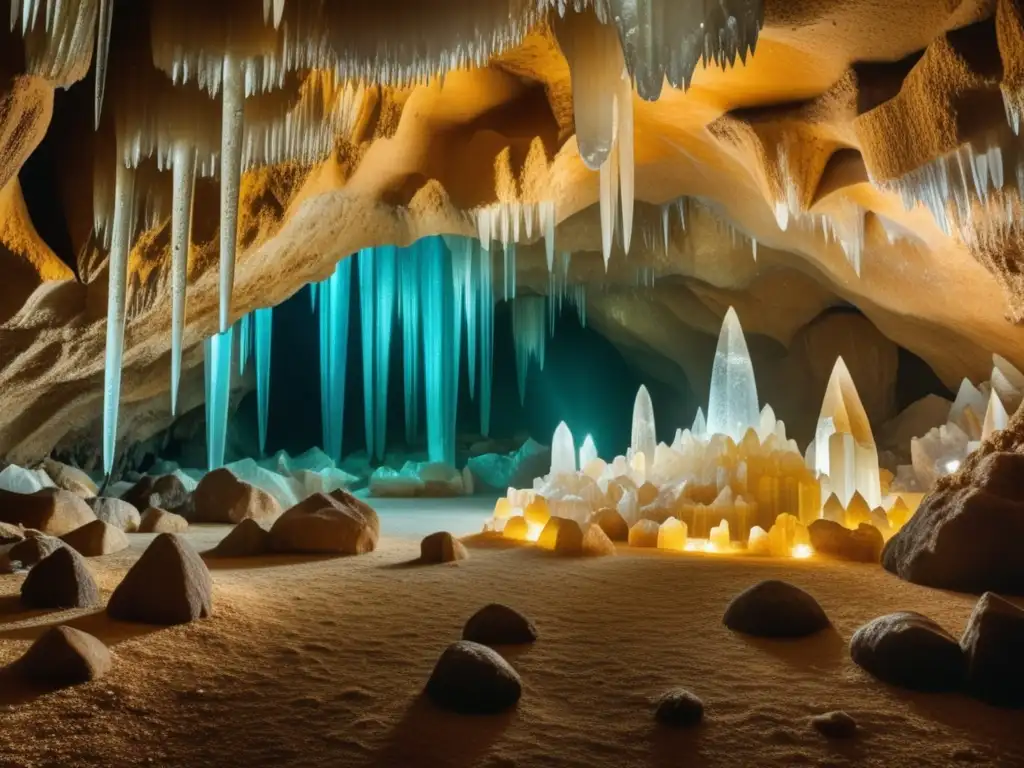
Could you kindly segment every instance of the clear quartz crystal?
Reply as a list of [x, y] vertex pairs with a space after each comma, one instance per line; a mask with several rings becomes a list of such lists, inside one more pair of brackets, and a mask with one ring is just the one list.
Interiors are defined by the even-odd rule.
[[760, 423], [757, 392], [753, 369], [742, 328], [736, 313], [731, 306], [724, 317], [713, 365], [707, 420], [707, 431], [709, 435], [724, 434], [739, 442], [747, 431]]

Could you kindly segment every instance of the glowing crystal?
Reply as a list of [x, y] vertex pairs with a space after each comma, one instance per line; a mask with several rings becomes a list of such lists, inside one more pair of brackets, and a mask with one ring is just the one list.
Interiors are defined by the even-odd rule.
[[719, 338], [713, 365], [707, 421], [707, 434], [725, 434], [738, 443], [749, 428], [759, 425], [760, 419], [755, 378], [744, 335], [735, 311], [730, 307], [725, 316]]

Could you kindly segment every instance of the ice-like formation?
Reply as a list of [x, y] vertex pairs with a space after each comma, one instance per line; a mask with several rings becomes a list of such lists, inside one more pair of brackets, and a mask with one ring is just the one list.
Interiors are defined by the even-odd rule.
[[454, 374], [457, 369], [454, 359], [454, 345], [451, 332], [454, 304], [451, 258], [440, 237], [430, 237], [417, 242], [422, 279], [421, 291], [423, 326], [428, 455], [431, 461], [454, 465], [455, 451], [455, 421], [458, 393], [458, 380]]
[[373, 365], [374, 387], [377, 393], [373, 403], [373, 436], [372, 446], [378, 458], [383, 458], [386, 447], [387, 407], [387, 396], [389, 385], [391, 342], [397, 286], [397, 249], [393, 246], [385, 246], [375, 249], [374, 263], [376, 275], [375, 280], [375, 336], [373, 350]]
[[224, 465], [232, 378], [233, 327], [229, 325], [227, 331], [207, 338], [204, 345], [205, 359], [204, 367], [205, 375], [207, 459], [208, 469], [212, 471]]
[[251, 314], [248, 314], [241, 317], [235, 324], [235, 334], [238, 345], [238, 371], [240, 376], [245, 373], [251, 353], [252, 343]]
[[655, 421], [652, 401], [646, 386], [641, 385], [636, 396], [633, 409], [629, 458], [633, 460], [640, 455], [644, 455], [644, 461], [653, 461], [657, 442]]
[[399, 312], [401, 317], [403, 333], [403, 376], [405, 412], [405, 432], [407, 444], [412, 445], [418, 436], [421, 375], [420, 352], [420, 325], [421, 321], [419, 265], [417, 259], [417, 251], [415, 247], [401, 250], [399, 254]]
[[552, 439], [550, 476], [554, 477], [563, 474], [573, 475], [577, 469], [576, 463], [577, 459], [573, 436], [564, 421], [557, 426]]
[[593, 462], [599, 458], [596, 446], [591, 435], [588, 434], [585, 438], [583, 443], [579, 450], [579, 469], [584, 470]]
[[825, 392], [813, 443], [814, 468], [820, 475], [827, 476], [827, 489], [836, 495], [845, 508], [849, 504], [855, 493], [859, 493], [873, 509], [881, 505], [878, 455], [870, 423], [845, 362], [840, 356], [836, 361]]
[[535, 361], [540, 369], [544, 368], [547, 335], [546, 328], [546, 309], [545, 298], [541, 296], [522, 296], [513, 301], [513, 337], [514, 341], [518, 389], [521, 403], [525, 402], [526, 382], [530, 363]]
[[258, 415], [258, 432], [260, 455], [265, 454], [266, 448], [269, 413], [269, 403], [273, 318], [273, 307], [256, 309], [253, 315], [253, 322], [255, 334], [255, 353]]
[[10, 464], [0, 471], [0, 490], [24, 494], [30, 494], [35, 493], [45, 488], [52, 488], [57, 486], [43, 469], [34, 470], [22, 468], [14, 464]]
[[319, 288], [319, 334], [321, 415], [323, 446], [326, 453], [335, 462], [341, 461], [349, 332], [352, 267], [350, 259], [343, 259], [337, 265], [334, 272]]
[[310, 283], [308, 286], [310, 295], [311, 311], [315, 313], [317, 308], [317, 295], [318, 283]]
[[360, 250], [356, 259], [356, 265], [359, 282], [359, 298], [364, 408], [365, 437], [367, 453], [371, 460], [376, 454], [374, 443], [375, 432], [374, 425], [374, 400], [377, 393], [374, 384], [374, 374], [375, 312], [376, 308], [375, 291], [376, 271], [374, 261], [375, 253], [373, 247]]
[[493, 374], [494, 326], [494, 313], [495, 305], [493, 289], [493, 264], [492, 255], [484, 248], [480, 252], [478, 285], [480, 354], [479, 358], [480, 378], [479, 398], [480, 416], [480, 428], [482, 436], [489, 436]]
[[708, 434], [726, 434], [738, 443], [748, 429], [756, 427], [760, 422], [756, 384], [753, 369], [742, 328], [734, 309], [730, 307], [725, 316], [719, 338], [713, 365], [707, 419]]

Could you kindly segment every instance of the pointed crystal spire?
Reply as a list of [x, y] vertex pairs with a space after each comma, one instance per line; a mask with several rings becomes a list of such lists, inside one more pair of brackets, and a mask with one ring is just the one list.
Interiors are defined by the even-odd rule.
[[258, 430], [260, 454], [265, 456], [268, 429], [272, 330], [273, 307], [256, 309], [253, 315], [253, 323], [255, 327], [255, 354], [257, 393], [258, 417]]
[[630, 456], [635, 456], [642, 453], [648, 462], [653, 462], [657, 443], [655, 421], [652, 402], [647, 387], [641, 384], [635, 399], [632, 420]]
[[743, 331], [736, 313], [731, 306], [725, 316], [719, 338], [713, 365], [707, 421], [707, 434], [726, 434], [738, 443], [743, 437], [747, 430], [759, 424], [760, 416], [755, 378]]
[[1004, 430], [1008, 423], [1009, 418], [1008, 414], [995, 390], [990, 393], [988, 405], [986, 410], [982, 428], [981, 439], [986, 441], [994, 432]]
[[576, 453], [572, 434], [564, 421], [557, 426], [552, 439], [550, 475], [555, 476], [561, 474], [572, 474], [576, 472]]
[[579, 469], [583, 470], [587, 466], [598, 458], [598, 453], [594, 442], [592, 436], [588, 434], [585, 439], [579, 451]]
[[707, 433], [707, 426], [703, 409], [699, 407], [691, 428], [691, 432], [694, 437], [704, 437]]

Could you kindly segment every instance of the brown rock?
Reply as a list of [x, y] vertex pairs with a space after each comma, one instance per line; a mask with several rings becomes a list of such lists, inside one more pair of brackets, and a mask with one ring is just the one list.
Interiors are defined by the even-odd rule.
[[110, 669], [112, 661], [110, 652], [100, 640], [82, 631], [66, 626], [59, 626], [47, 630], [12, 667], [12, 671], [34, 682], [49, 685], [66, 686], [84, 683], [102, 678]]
[[42, 468], [54, 482], [58, 488], [71, 492], [83, 499], [88, 499], [96, 496], [98, 489], [93, 480], [83, 471], [47, 457], [43, 462]]
[[655, 715], [656, 720], [663, 725], [673, 727], [693, 727], [702, 721], [704, 713], [704, 705], [700, 698], [686, 689], [675, 689], [664, 694], [657, 700]]
[[210, 554], [215, 557], [253, 557], [265, 554], [270, 550], [270, 533], [252, 518], [244, 520], [233, 528]]
[[15, 543], [22, 541], [25, 537], [25, 530], [20, 526], [0, 522], [0, 545]]
[[813, 728], [827, 738], [838, 739], [850, 738], [856, 735], [857, 729], [857, 724], [853, 717], [842, 711], [834, 711], [815, 716], [810, 720]]
[[467, 621], [462, 634], [463, 639], [486, 645], [505, 645], [526, 644], [534, 642], [538, 637], [536, 629], [532, 622], [516, 610], [502, 604], [492, 603], [479, 610]]
[[332, 506], [309, 513], [292, 514], [295, 508], [286, 513], [275, 523], [270, 532], [271, 547], [274, 551], [288, 553], [333, 554], [356, 555], [374, 551], [377, 541], [377, 535], [359, 512], [353, 509], [342, 509]]
[[807, 636], [828, 628], [830, 624], [828, 617], [815, 598], [803, 590], [786, 582], [775, 580], [766, 580], [748, 588], [732, 599], [725, 612], [723, 622], [729, 629], [752, 636], [770, 638], [794, 638]]
[[582, 554], [589, 556], [608, 556], [616, 554], [616, 549], [614, 544], [601, 527], [595, 523], [587, 526], [583, 536], [582, 549]]
[[578, 523], [574, 520], [560, 517], [552, 516], [545, 525], [538, 540], [538, 546], [563, 555], [577, 556], [582, 554], [583, 540], [583, 533]]
[[986, 593], [978, 601], [961, 638], [960, 645], [966, 656], [966, 675], [968, 688], [973, 695], [995, 706], [1024, 707], [1024, 660], [1020, 651], [1024, 648], [1024, 611], [993, 593]]
[[851, 530], [831, 520], [820, 519], [812, 522], [808, 528], [813, 549], [818, 554], [846, 560], [874, 563], [879, 562], [884, 543], [883, 535], [876, 527], [868, 523], [861, 523], [856, 530]]
[[606, 507], [595, 512], [592, 516], [590, 522], [599, 525], [610, 540], [614, 542], [627, 542], [629, 539], [629, 526], [618, 511], [610, 507]]
[[140, 511], [123, 499], [104, 497], [96, 497], [88, 502], [98, 519], [127, 533], [137, 532], [141, 521]]
[[173, 509], [184, 506], [189, 501], [189, 495], [181, 481], [175, 475], [165, 475], [160, 477], [145, 476], [137, 482], [135, 486], [123, 495], [122, 499], [132, 505], [138, 510], [144, 510], [153, 507], [167, 509]]
[[129, 545], [128, 537], [121, 529], [108, 524], [102, 520], [98, 519], [62, 537], [63, 541], [84, 557], [95, 557], [112, 554], [126, 549]]
[[23, 568], [31, 568], [57, 550], [67, 546], [61, 539], [33, 532], [37, 535], [27, 535], [25, 539], [12, 547], [7, 553], [10, 561], [20, 563]]
[[182, 536], [166, 533], [156, 538], [126, 575], [109, 600], [107, 611], [113, 619], [159, 625], [176, 625], [211, 616], [212, 611], [212, 579], [204, 562]]
[[30, 571], [21, 587], [21, 602], [29, 609], [61, 609], [94, 607], [101, 604], [100, 594], [96, 583], [88, 569], [83, 558], [74, 551], [66, 547], [60, 547], [42, 560]]
[[519, 675], [504, 658], [487, 646], [463, 640], [449, 646], [438, 661], [426, 686], [426, 693], [433, 702], [442, 708], [466, 714], [494, 714], [514, 707], [523, 692]]
[[150, 507], [142, 516], [139, 528], [139, 533], [184, 533], [188, 528], [188, 521], [181, 516], [156, 507]]
[[227, 523], [236, 524], [246, 519], [253, 519], [260, 523], [271, 524], [281, 515], [282, 511], [276, 499], [266, 491], [239, 480], [230, 470], [222, 468], [208, 473], [200, 482], [193, 495], [193, 501], [196, 521], [207, 523]]
[[929, 618], [913, 612], [899, 612], [877, 618], [858, 629], [851, 638], [850, 651], [853, 661], [874, 676], [890, 684], [914, 690], [929, 691], [956, 690], [964, 681], [965, 657], [958, 643], [941, 627]]
[[438, 532], [425, 537], [421, 542], [421, 562], [428, 563], [444, 563], [467, 559], [469, 554], [464, 545], [449, 532]]
[[60, 536], [96, 519], [95, 514], [83, 500], [71, 492], [58, 489], [44, 489], [32, 494], [21, 494], [0, 490], [0, 522], [32, 528], [53, 536]]

